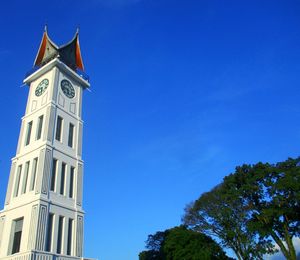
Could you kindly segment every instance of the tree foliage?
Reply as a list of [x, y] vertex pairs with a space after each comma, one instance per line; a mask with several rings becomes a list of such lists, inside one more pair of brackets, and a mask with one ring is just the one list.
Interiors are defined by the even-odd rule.
[[292, 241], [293, 237], [299, 236], [300, 216], [300, 208], [299, 204], [300, 198], [300, 175], [299, 158], [297, 159], [292, 159], [273, 165], [266, 163], [260, 163], [253, 165], [245, 165], [236, 168], [234, 173], [224, 178], [223, 182], [211, 191], [204, 194], [192, 204], [186, 208], [186, 212], [183, 220], [185, 224], [196, 231], [204, 232], [209, 235], [218, 237], [222, 242], [224, 246], [232, 248], [239, 259], [261, 259], [264, 253], [270, 253], [274, 252], [271, 243], [271, 239], [276, 242], [284, 255], [287, 259], [296, 260], [296, 253]]
[[241, 196], [243, 204], [246, 206], [249, 217], [248, 224], [248, 229], [257, 233], [262, 238], [267, 238], [271, 237], [277, 244], [284, 255], [287, 259], [296, 260], [296, 252], [292, 241], [294, 237], [299, 237], [300, 233], [300, 169], [299, 164], [300, 158], [296, 159], [290, 159], [276, 164], [260, 163], [253, 165], [245, 165], [237, 168], [235, 173], [225, 178], [224, 182], [229, 190], [237, 190]]
[[150, 250], [141, 252], [139, 255], [139, 260], [192, 260], [225, 259], [229, 259], [226, 255], [222, 249], [214, 240], [207, 236], [203, 234], [189, 230], [182, 226], [180, 227], [176, 227], [162, 232], [158, 232], [153, 235], [149, 235], [146, 243], [146, 247]]
[[186, 208], [186, 212], [183, 220], [186, 225], [195, 231], [202, 232], [210, 236], [220, 239], [224, 247], [231, 248], [235, 253], [238, 259], [262, 259], [263, 255], [268, 252], [271, 252], [272, 246], [269, 240], [258, 238], [254, 232], [248, 230], [247, 226], [248, 216], [238, 192], [227, 189], [226, 185], [223, 183], [210, 191], [200, 196], [200, 198]]

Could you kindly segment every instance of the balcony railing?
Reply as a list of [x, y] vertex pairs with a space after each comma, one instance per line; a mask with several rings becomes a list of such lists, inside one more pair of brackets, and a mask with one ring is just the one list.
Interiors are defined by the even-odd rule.
[[[79, 69], [76, 69], [75, 72], [82, 78], [86, 81], [89, 82], [89, 78], [90, 79], [88, 75], [83, 71]], [[34, 67], [28, 71], [25, 75], [25, 79], [26, 78], [35, 72], [40, 68], [42, 67], [40, 66], [36, 66]]]
[[19, 253], [5, 257], [2, 257], [1, 260], [89, 260], [86, 258], [71, 256], [61, 255], [53, 254], [48, 252], [32, 251], [28, 251], [30, 252], [20, 253]]

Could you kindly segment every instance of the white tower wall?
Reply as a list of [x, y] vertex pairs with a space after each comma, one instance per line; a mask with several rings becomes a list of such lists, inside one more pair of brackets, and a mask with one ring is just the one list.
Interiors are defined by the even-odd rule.
[[[82, 97], [83, 90], [89, 86], [88, 82], [82, 78], [57, 58], [56, 58], [23, 80], [29, 85], [29, 92], [25, 115], [23, 116], [16, 155], [12, 160], [11, 169], [4, 208], [0, 213], [0, 259], [14, 259], [18, 260], [40, 259], [50, 260], [55, 259], [77, 259], [82, 257], [83, 251], [83, 228], [84, 212], [82, 208], [83, 165], [82, 156], [82, 129], [83, 123], [81, 119]], [[61, 80], [68, 80], [72, 85], [75, 91], [74, 98], [66, 97], [61, 88]], [[43, 79], [47, 79], [50, 83], [42, 96], [36, 96], [35, 92], [38, 85]], [[58, 116], [62, 119], [61, 140], [56, 140]], [[17, 244], [13, 241], [19, 237], [17, 233], [20, 228], [21, 236], [18, 250], [12, 248]], [[69, 146], [70, 123], [73, 127], [72, 147]], [[28, 144], [28, 132], [31, 127], [30, 140]], [[39, 123], [42, 119], [42, 125], [41, 129]], [[56, 164], [56, 171], [52, 170]]]

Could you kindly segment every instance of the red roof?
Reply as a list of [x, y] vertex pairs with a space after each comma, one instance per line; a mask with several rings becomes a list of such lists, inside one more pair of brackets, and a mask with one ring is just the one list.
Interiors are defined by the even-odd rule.
[[79, 38], [78, 29], [72, 40], [68, 43], [60, 47], [57, 46], [49, 37], [47, 31], [47, 27], [45, 29], [39, 49], [33, 66], [42, 66], [50, 61], [54, 58], [58, 58], [68, 66], [72, 69], [76, 70], [77, 68], [84, 71], [84, 67], [81, 54], [79, 42]]

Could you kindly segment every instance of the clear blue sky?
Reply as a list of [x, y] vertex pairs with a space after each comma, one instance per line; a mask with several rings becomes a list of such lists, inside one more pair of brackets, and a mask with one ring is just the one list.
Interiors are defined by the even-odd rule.
[[269, 1], [159, 0], [23, 1], [11, 0], [1, 2], [0, 15], [0, 65], [1, 85], [0, 106], [1, 115], [0, 142], [0, 202], [3, 207], [10, 166], [10, 159], [15, 153], [20, 126], [20, 119], [24, 114], [28, 88], [20, 88], [25, 72], [31, 68], [42, 36], [44, 24], [48, 24], [50, 37], [59, 45], [71, 40], [79, 24], [81, 48], [86, 70], [90, 76], [92, 92], [84, 92], [84, 158], [85, 162], [84, 207], [86, 211], [85, 228], [85, 255], [103, 260], [135, 260], [143, 248], [147, 235], [179, 224], [185, 205], [217, 184], [239, 164], [262, 161], [275, 162], [300, 155], [300, 2], [287, 0]]

